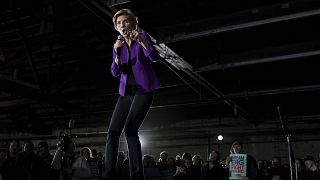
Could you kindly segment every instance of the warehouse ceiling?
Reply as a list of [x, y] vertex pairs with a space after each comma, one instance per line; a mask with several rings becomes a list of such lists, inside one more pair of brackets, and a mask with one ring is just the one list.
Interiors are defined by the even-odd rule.
[[134, 0], [130, 1], [84, 0], [2, 0], [0, 6], [0, 124], [1, 132], [6, 133], [22, 132], [40, 135], [52, 134], [54, 130], [67, 127], [69, 120], [73, 119], [77, 128], [107, 127], [118, 95], [118, 79], [111, 76], [109, 69], [112, 59], [112, 47], [117, 35], [113, 27], [111, 18], [115, 11], [122, 8], [131, 8], [139, 18], [139, 26], [153, 37], [162, 59], [153, 65], [163, 85], [156, 91], [153, 105], [141, 129], [147, 132], [151, 130], [161, 136], [174, 136], [177, 131], [183, 136], [214, 135], [219, 129], [233, 136], [270, 135], [281, 135], [282, 131], [281, 120], [291, 133], [297, 136], [319, 133], [320, 121], [320, 112], [317, 106], [320, 99], [319, 58], [320, 53], [319, 28], [318, 23], [320, 19], [320, 2], [316, 0], [297, 0], [293, 1], [273, 0], [267, 1], [241, 0], [237, 1], [223, 0], [204, 0], [200, 1], [182, 0], [171, 1], [167, 0]]

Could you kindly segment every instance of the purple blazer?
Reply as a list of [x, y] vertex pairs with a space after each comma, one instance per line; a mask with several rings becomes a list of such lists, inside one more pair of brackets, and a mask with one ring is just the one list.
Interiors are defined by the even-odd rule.
[[[159, 53], [153, 45], [150, 36], [145, 33], [141, 33], [141, 38], [149, 45], [146, 51], [140, 44], [135, 41], [132, 41], [130, 51], [130, 53], [127, 45], [123, 45], [121, 48], [120, 60], [120, 64], [118, 65], [113, 61], [111, 65], [111, 74], [115, 77], [121, 75], [120, 79], [119, 90], [119, 94], [124, 97], [127, 79], [127, 75], [124, 71], [123, 65], [125, 65], [128, 63], [128, 59], [130, 59], [132, 66], [132, 70], [134, 77], [136, 81], [138, 91], [142, 93], [146, 93], [151, 91], [159, 87], [160, 87], [160, 83], [155, 73], [152, 68], [152, 62], [158, 61], [160, 57]], [[113, 59], [115, 59], [116, 53], [113, 49]]]

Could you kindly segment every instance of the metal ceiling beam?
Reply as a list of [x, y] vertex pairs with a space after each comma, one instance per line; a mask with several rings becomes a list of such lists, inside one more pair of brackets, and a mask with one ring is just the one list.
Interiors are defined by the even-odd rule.
[[[191, 33], [185, 32], [180, 32], [170, 35], [166, 35], [161, 41], [165, 43], [169, 43], [187, 40], [211, 35], [244, 29], [273, 23], [281, 22], [285, 21], [313, 16], [320, 15], [320, 8], [316, 8], [318, 9], [304, 10], [300, 12], [290, 14], [280, 15], [277, 17], [273, 17], [257, 20], [247, 22], [243, 23], [236, 23], [226, 26], [213, 28], [206, 30]], [[288, 3], [280, 4], [274, 7], [274, 9], [268, 10], [270, 15], [273, 16], [275, 12], [279, 11], [279, 6], [285, 11], [295, 5], [297, 8], [300, 2], [299, 1], [296, 5], [293, 1], [292, 3]], [[249, 18], [247, 19], [252, 19], [252, 16], [256, 15], [265, 8], [270, 8], [268, 7], [262, 7], [264, 8], [259, 8], [247, 10]], [[237, 18], [244, 13], [239, 11], [238, 14], [233, 14], [233, 17]], [[202, 23], [208, 24], [212, 24], [215, 20], [209, 19], [208, 21]], [[186, 23], [178, 26], [183, 26], [187, 27], [190, 26], [190, 23]], [[170, 31], [170, 29], [174, 29], [175, 26], [171, 26], [166, 28]], [[163, 34], [160, 29], [158, 33]], [[315, 8], [312, 5], [311, 8]], [[225, 16], [230, 16], [229, 14]], [[220, 18], [223, 19], [223, 17]]]
[[252, 91], [246, 91], [242, 92], [234, 93], [227, 94], [224, 98], [230, 99], [241, 98], [251, 97], [258, 96], [275, 95], [291, 93], [302, 92], [319, 91], [320, 89], [320, 84], [314, 84], [316, 85], [299, 86], [283, 88], [273, 89], [264, 90]]
[[82, 67], [83, 66], [79, 67], [78, 67], [74, 70], [73, 71], [63, 82], [53, 93], [54, 94], [60, 94], [72, 81], [79, 73], [80, 71], [81, 73]]
[[44, 89], [39, 79], [39, 75], [35, 65], [33, 57], [30, 49], [29, 46], [28, 40], [26, 36], [24, 31], [24, 27], [22, 25], [20, 21], [20, 18], [17, 9], [14, 5], [12, 1], [13, 0], [10, 0], [10, 4], [13, 12], [17, 27], [19, 29], [19, 33], [22, 38], [22, 40], [26, 55], [30, 65], [31, 69], [32, 69], [33, 77], [37, 85], [38, 83], [39, 87], [39, 88], [42, 94], [44, 94]]
[[32, 99], [33, 100], [51, 105], [55, 107], [57, 107], [65, 109], [68, 113], [73, 114], [77, 113], [87, 115], [94, 118], [98, 118], [94, 116], [91, 116], [91, 113], [88, 113], [88, 110], [81, 107], [77, 105], [70, 103], [64, 101], [57, 96], [53, 96], [43, 95], [40, 91], [39, 87], [35, 85], [33, 85], [28, 82], [21, 81], [12, 79], [13, 78], [4, 75], [0, 75], [0, 79], [1, 89], [4, 91], [14, 92], [16, 95]]
[[[150, 136], [150, 130], [141, 130], [142, 137], [145, 132], [148, 136], [148, 140], [153, 141], [163, 141], [193, 139], [197, 139], [208, 138], [208, 136], [212, 136], [214, 134], [206, 134], [202, 132], [201, 134], [198, 133], [190, 135], [182, 134], [184, 133], [178, 134], [176, 133], [177, 131], [168, 130], [165, 128], [158, 130], [152, 130], [152, 133], [157, 134], [161, 134], [161, 136]], [[244, 136], [242, 137], [264, 136], [268, 135], [275, 136], [280, 136], [282, 133], [280, 129], [270, 128], [259, 131], [253, 128], [251, 130], [241, 131], [236, 131], [224, 132], [223, 134], [230, 137], [237, 137]], [[296, 141], [315, 140], [319, 141], [319, 138], [308, 139], [314, 134], [319, 134], [318, 128], [312, 127], [306, 127], [298, 129], [296, 127], [292, 132], [293, 135], [311, 135], [306, 137], [301, 137], [295, 140]], [[71, 133], [77, 138], [85, 138], [100, 137], [104, 137], [109, 133], [106, 131], [97, 131], [95, 132], [79, 132]], [[57, 135], [33, 135], [31, 136], [15, 136], [14, 139], [19, 140], [42, 140], [57, 139]], [[12, 140], [11, 136], [6, 135], [8, 136], [4, 136], [2, 140]], [[266, 141], [261, 141], [261, 143], [266, 143]], [[186, 128], [183, 130], [187, 130], [190, 128]], [[163, 136], [164, 133], [167, 136]]]
[[[31, 89], [39, 94], [40, 90], [38, 86], [28, 82], [15, 79], [14, 79], [11, 77], [1, 74], [0, 75], [0, 80], [1, 84], [7, 82], [9, 82], [17, 85], [20, 86], [27, 87], [25, 88]], [[4, 88], [8, 88], [3, 86], [2, 85], [1, 89]]]
[[[113, 21], [109, 18], [112, 17], [114, 13], [112, 9], [104, 2], [100, 0], [101, 1], [91, 0], [79, 0], [79, 2], [93, 14], [97, 17], [107, 25], [111, 28], [114, 29], [114, 27], [112, 22]], [[105, 16], [106, 14], [107, 18], [102, 16]], [[109, 21], [105, 20], [107, 19], [110, 19]], [[102, 12], [105, 14], [100, 14]]]
[[0, 103], [0, 108], [4, 108], [17, 106], [22, 105], [34, 103], [38, 102], [37, 101], [27, 98], [18, 98], [20, 99], [8, 100], [1, 100]]
[[[163, 43], [161, 43], [155, 45], [157, 49], [160, 52], [160, 56], [166, 61], [174, 67], [175, 67], [177, 71], [181, 71], [187, 74], [187, 75], [193, 79], [202, 86], [204, 87], [211, 92], [211, 93], [219, 98], [221, 98], [225, 96], [221, 91], [212, 84], [206, 79], [198, 73], [194, 71], [193, 70], [192, 66], [188, 63], [181, 57], [171, 49]], [[248, 119], [250, 115], [242, 108], [234, 102], [233, 101], [228, 99], [224, 99], [223, 102], [229, 106], [236, 116], [239, 115], [245, 119], [248, 120]], [[155, 41], [154, 37], [153, 40]]]
[[[257, 64], [288, 60], [295, 60], [300, 58], [303, 60], [302, 58], [320, 55], [320, 49], [316, 48], [320, 46], [320, 42], [316, 41], [317, 42], [298, 43], [298, 44], [282, 46], [280, 47], [275, 47], [247, 52], [244, 53], [231, 55], [223, 57], [219, 57], [216, 61], [227, 62], [225, 63], [219, 63], [219, 62], [205, 66], [195, 69], [196, 72], [203, 72], [219, 70], [224, 70], [230, 68], [238, 67]], [[214, 59], [214, 57], [211, 58]]]
[[[319, 91], [320, 89], [320, 84], [314, 84], [316, 85], [300, 86], [274, 89], [255, 91], [247, 91], [235, 93], [226, 94], [222, 99], [232, 99], [252, 97], [259, 96], [276, 95], [283, 94], [300, 92], [304, 92]], [[150, 109], [173, 108], [171, 107], [189, 106], [203, 104], [214, 104], [222, 100], [220, 98], [206, 98], [206, 100], [199, 100], [187, 101], [178, 103], [166, 104], [154, 104]], [[37, 101], [29, 98], [21, 98], [23, 99], [8, 100], [0, 102], [0, 107], [5, 107], [34, 103]], [[63, 117], [80, 114], [80, 113], [75, 114], [74, 112], [66, 112], [60, 115], [55, 112], [49, 113], [49, 109], [44, 113], [40, 113], [41, 117], [49, 119], [53, 116], [58, 117], [60, 116]], [[104, 108], [98, 109], [87, 111], [88, 114], [110, 113], [113, 111], [112, 108], [109, 109]], [[290, 119], [314, 119], [320, 117], [312, 115], [312, 116], [300, 117], [294, 118], [296, 117], [290, 117]], [[100, 91], [96, 92], [101, 96], [111, 95], [115, 95], [115, 93], [108, 94], [108, 92], [104, 92], [105, 90]], [[87, 94], [82, 94], [79, 96], [92, 97]], [[64, 98], [64, 95], [58, 97], [59, 99]], [[92, 93], [96, 96], [98, 94]]]

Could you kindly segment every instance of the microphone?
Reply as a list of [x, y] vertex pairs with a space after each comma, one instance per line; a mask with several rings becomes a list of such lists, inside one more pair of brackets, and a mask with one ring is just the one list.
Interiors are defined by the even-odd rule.
[[118, 35], [117, 41], [118, 40], [119, 40], [123, 41], [124, 39], [125, 38], [121, 35]]
[[[120, 57], [121, 51], [121, 47], [117, 47], [116, 50], [116, 56], [119, 57]], [[122, 35], [118, 35], [117, 41], [118, 40], [123, 41], [124, 39]]]

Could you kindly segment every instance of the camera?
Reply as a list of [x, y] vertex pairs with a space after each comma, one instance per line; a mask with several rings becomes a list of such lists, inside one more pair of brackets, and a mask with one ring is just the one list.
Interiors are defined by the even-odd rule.
[[68, 144], [72, 143], [72, 140], [70, 135], [68, 134], [61, 134], [59, 138], [60, 139], [57, 145], [59, 147], [64, 147]]

